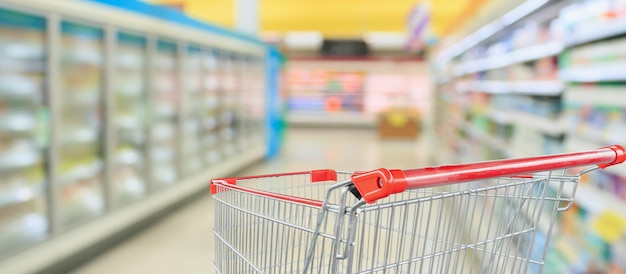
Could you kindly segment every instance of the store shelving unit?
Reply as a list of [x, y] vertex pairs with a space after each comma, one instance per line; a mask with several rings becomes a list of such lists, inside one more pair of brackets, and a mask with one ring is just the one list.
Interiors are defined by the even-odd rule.
[[90, 1], [5, 0], [0, 5], [0, 195], [0, 273], [31, 273], [46, 270], [66, 273], [74, 261], [79, 262], [144, 221], [157, 216], [168, 208], [207, 188], [211, 178], [226, 176], [266, 156], [268, 141], [268, 113], [266, 97], [270, 91], [267, 83], [270, 75], [266, 69], [272, 49], [257, 39], [193, 20], [175, 11], [148, 5], [139, 1], [94, 0]]
[[[441, 164], [450, 159], [485, 160], [590, 149], [613, 144], [626, 144], [626, 95], [623, 91], [626, 80], [624, 50], [626, 43], [626, 19], [623, 15], [624, 4], [607, 1], [529, 1], [522, 5], [532, 6], [532, 2], [542, 3], [543, 8], [527, 9], [516, 23], [504, 24], [506, 15], [480, 30], [483, 34], [490, 28], [490, 35], [473, 34], [458, 44], [443, 50], [435, 60], [437, 82], [436, 117], [439, 151], [448, 154], [437, 157]], [[562, 255], [548, 256], [549, 270], [564, 272], [589, 271], [593, 265], [600, 272], [626, 270], [626, 264], [616, 258], [624, 258], [626, 232], [616, 240], [607, 238], [601, 231], [605, 219], [600, 219], [607, 211], [625, 208], [626, 194], [622, 185], [626, 178], [626, 169], [616, 166], [584, 177], [574, 198], [573, 220], [555, 224], [566, 232], [557, 239], [552, 251]], [[594, 223], [594, 226], [572, 229], [577, 224]], [[616, 222], [626, 222], [626, 216], [620, 216]], [[562, 244], [565, 242], [582, 243], [575, 246]], [[604, 246], [597, 249], [599, 238]], [[527, 37], [534, 37], [539, 40], [529, 41]], [[564, 262], [554, 262], [558, 260], [568, 259]]]

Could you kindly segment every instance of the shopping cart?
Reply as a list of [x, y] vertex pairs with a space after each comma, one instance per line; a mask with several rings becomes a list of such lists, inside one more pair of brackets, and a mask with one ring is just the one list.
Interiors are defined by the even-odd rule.
[[368, 172], [347, 173], [324, 170], [211, 180], [211, 190], [216, 201], [215, 226], [216, 248], [214, 266], [218, 273], [522, 273], [541, 272], [557, 213], [571, 208], [578, 183], [582, 175], [593, 170], [625, 162], [626, 152], [622, 146], [613, 146], [595, 150], [573, 153], [409, 170], [380, 169]]

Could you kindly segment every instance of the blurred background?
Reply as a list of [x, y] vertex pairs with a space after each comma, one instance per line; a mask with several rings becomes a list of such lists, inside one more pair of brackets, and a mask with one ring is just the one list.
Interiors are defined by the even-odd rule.
[[[227, 176], [331, 168], [341, 170], [420, 167], [577, 151], [626, 142], [626, 0], [189, 0], [0, 0], [0, 273], [213, 273], [213, 200], [208, 193], [209, 179]], [[544, 269], [545, 273], [626, 273], [626, 167], [617, 166], [582, 177], [572, 209], [557, 215]], [[550, 231], [543, 222], [537, 233], [545, 238]]]

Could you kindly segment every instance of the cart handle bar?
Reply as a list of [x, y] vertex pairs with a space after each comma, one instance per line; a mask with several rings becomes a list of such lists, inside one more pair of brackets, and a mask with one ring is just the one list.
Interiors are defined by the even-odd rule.
[[466, 164], [403, 170], [391, 170], [383, 168], [364, 173], [352, 175], [352, 180], [360, 195], [366, 202], [371, 204], [394, 193], [400, 193], [408, 189], [414, 189], [493, 178], [513, 176], [538, 172], [592, 165], [596, 165], [601, 168], [622, 163], [626, 160], [626, 150], [621, 146], [616, 145], [588, 151], [523, 158], [491, 161]]

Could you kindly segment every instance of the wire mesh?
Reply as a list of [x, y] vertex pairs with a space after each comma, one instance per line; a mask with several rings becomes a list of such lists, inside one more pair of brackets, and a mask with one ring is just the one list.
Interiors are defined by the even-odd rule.
[[[215, 231], [217, 242], [215, 266], [219, 273], [303, 273], [307, 252], [312, 245], [314, 250], [307, 273], [535, 273], [541, 270], [546, 249], [557, 212], [566, 208], [571, 203], [578, 177], [559, 172], [537, 174], [531, 177], [507, 178], [453, 184], [441, 187], [417, 189], [394, 195], [358, 209], [354, 241], [348, 243], [349, 225], [337, 226], [341, 222], [348, 224], [350, 215], [338, 210], [342, 191], [331, 192], [319, 236], [315, 239], [315, 226], [320, 213], [319, 208], [234, 190], [223, 189], [215, 197], [217, 201]], [[237, 185], [293, 196], [323, 201], [332, 182], [310, 183], [310, 175], [290, 175], [270, 178], [237, 181]], [[345, 260], [336, 259], [336, 253], [344, 251], [350, 244], [354, 246], [354, 253]], [[340, 173], [338, 180], [348, 180], [350, 173]], [[350, 196], [347, 202], [348, 208], [358, 200]], [[333, 250], [334, 244], [340, 246]]]

